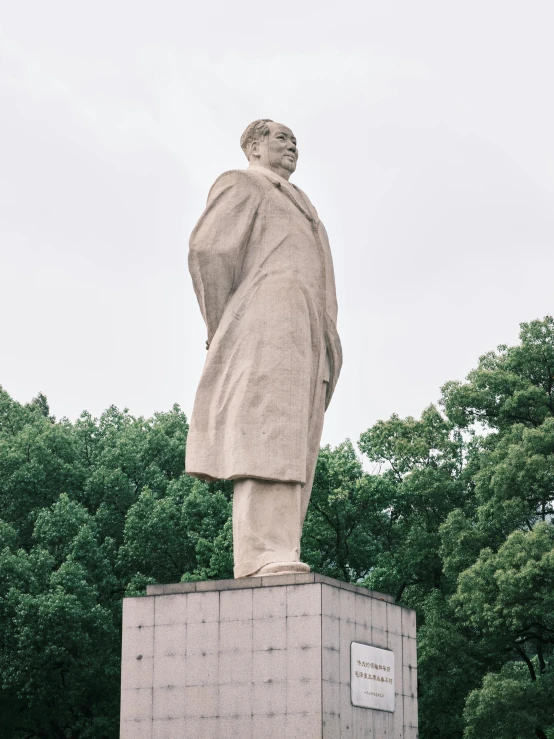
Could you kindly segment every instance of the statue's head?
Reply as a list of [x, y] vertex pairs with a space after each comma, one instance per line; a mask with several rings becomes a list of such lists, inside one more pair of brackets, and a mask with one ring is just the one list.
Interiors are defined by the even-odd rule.
[[256, 164], [271, 170], [288, 180], [290, 176], [295, 170], [298, 157], [298, 151], [294, 134], [287, 126], [268, 119], [260, 119], [251, 123], [242, 134], [240, 144], [250, 164]]

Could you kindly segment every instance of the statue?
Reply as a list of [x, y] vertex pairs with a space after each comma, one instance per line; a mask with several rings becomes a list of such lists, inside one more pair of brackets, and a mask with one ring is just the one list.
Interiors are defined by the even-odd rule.
[[241, 146], [250, 164], [247, 170], [227, 171], [216, 180], [209, 193], [207, 205], [190, 238], [189, 268], [207, 331], [207, 357], [195, 399], [187, 444], [186, 471], [202, 480], [229, 479], [234, 480], [233, 525], [235, 578], [309, 572], [309, 566], [300, 561], [300, 538], [311, 492], [325, 413], [341, 370], [342, 352], [336, 327], [337, 305], [332, 259], [326, 231], [308, 197], [288, 180], [297, 167], [298, 151], [296, 139], [290, 128], [265, 118], [251, 123], [241, 137]]

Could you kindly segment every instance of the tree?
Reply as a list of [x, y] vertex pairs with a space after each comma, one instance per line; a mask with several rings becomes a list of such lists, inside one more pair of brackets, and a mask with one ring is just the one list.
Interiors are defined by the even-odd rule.
[[[554, 318], [522, 324], [519, 344], [485, 354], [465, 381], [445, 384], [439, 406], [429, 406], [418, 419], [393, 416], [362, 433], [357, 451], [351, 442], [321, 449], [302, 540], [303, 557], [315, 571], [395, 595], [398, 602], [417, 609], [421, 739], [554, 739], [554, 590]], [[232, 482], [203, 483], [185, 475], [184, 456], [188, 423], [178, 406], [147, 419], [110, 407], [98, 420], [84, 412], [75, 423], [55, 419], [42, 393], [26, 405], [18, 404], [0, 387], [0, 713], [6, 739], [110, 739], [117, 737], [121, 603], [124, 594], [143, 594], [147, 583], [232, 577]]]
[[44, 395], [25, 405], [16, 403], [0, 388], [0, 711], [3, 735], [10, 739], [109, 739], [118, 735], [121, 603], [124, 593], [143, 593], [146, 582], [228, 576], [232, 544], [228, 522], [230, 509], [229, 487], [224, 484], [205, 485], [184, 475], [187, 419], [177, 406], [150, 419], [136, 418], [111, 406], [98, 420], [85, 413], [74, 423], [52, 417]]
[[424, 411], [419, 421], [409, 417], [403, 420], [394, 414], [387, 422], [380, 421], [361, 435], [359, 447], [372, 463], [379, 465], [381, 477], [387, 481], [388, 496], [381, 502], [388, 516], [387, 540], [381, 557], [375, 563], [365, 584], [393, 593], [398, 601], [403, 598], [409, 604], [418, 604], [423, 594], [441, 586], [442, 565], [439, 553], [440, 542], [439, 528], [450, 511], [463, 504], [466, 493], [463, 474], [463, 448], [461, 436], [433, 405]]
[[347, 581], [357, 581], [367, 576], [373, 562], [382, 548], [381, 533], [387, 526], [388, 518], [383, 511], [383, 503], [387, 497], [385, 490], [387, 483], [379, 478], [365, 473], [351, 443], [346, 441], [335, 449], [326, 446], [320, 452], [317, 465], [310, 503], [303, 531], [302, 546], [303, 559], [318, 572]]
[[476, 638], [486, 641], [506, 657], [500, 670], [486, 675], [481, 685], [470, 694], [466, 707], [467, 730], [463, 736], [484, 738], [501, 736], [514, 739], [534, 733], [541, 739], [546, 739], [545, 730], [553, 725], [554, 662], [554, 525], [542, 521], [533, 530], [512, 532], [495, 552], [488, 548], [482, 550], [476, 562], [459, 576], [457, 592], [453, 599], [460, 621], [472, 628]]

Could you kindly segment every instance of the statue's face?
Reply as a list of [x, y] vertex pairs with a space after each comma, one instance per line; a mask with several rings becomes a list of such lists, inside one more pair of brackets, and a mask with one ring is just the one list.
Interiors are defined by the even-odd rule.
[[287, 126], [274, 122], [268, 123], [269, 135], [260, 141], [255, 141], [252, 145], [252, 158], [254, 162], [273, 171], [287, 179], [295, 170], [298, 157], [298, 151], [294, 134]]

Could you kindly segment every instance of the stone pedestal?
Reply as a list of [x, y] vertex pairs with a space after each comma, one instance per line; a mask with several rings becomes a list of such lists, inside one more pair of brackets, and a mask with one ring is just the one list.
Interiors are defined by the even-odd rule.
[[[394, 604], [393, 598], [314, 574], [305, 574], [186, 584], [149, 586], [147, 597], [124, 599], [123, 620], [121, 739], [360, 739], [417, 739], [416, 612]], [[394, 693], [394, 712], [354, 706], [351, 699], [351, 643], [391, 650], [387, 664], [395, 664], [382, 687], [380, 681], [387, 668], [369, 662], [353, 668], [368, 690], [366, 696], [379, 695], [389, 686]]]

